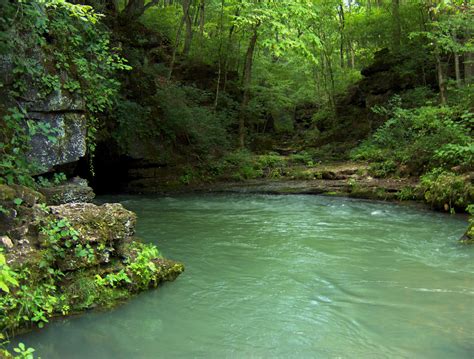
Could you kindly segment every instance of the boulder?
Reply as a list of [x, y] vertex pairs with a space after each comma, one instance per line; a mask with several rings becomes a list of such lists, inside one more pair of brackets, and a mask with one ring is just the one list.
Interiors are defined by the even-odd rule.
[[109, 203], [99, 206], [89, 203], [70, 203], [57, 206], [51, 206], [50, 211], [54, 220], [67, 219], [73, 228], [78, 232], [80, 241], [84, 243], [95, 244], [110, 244], [117, 241], [125, 240], [133, 236], [135, 232], [136, 216], [133, 212], [126, 210], [121, 204], [115, 203]]
[[[61, 297], [61, 301], [52, 305], [44, 315], [49, 318], [55, 316], [65, 315], [65, 307], [74, 314], [84, 310], [99, 307], [108, 307], [121, 302], [133, 294], [154, 287], [165, 281], [172, 281], [185, 270], [182, 264], [162, 258], [154, 245], [141, 243], [135, 236], [136, 215], [119, 204], [104, 204], [100, 206], [89, 203], [71, 203], [48, 207], [43, 204], [35, 204], [31, 207], [21, 203], [16, 210], [18, 214], [5, 234], [0, 233], [0, 246], [4, 249], [7, 265], [14, 271], [18, 272], [25, 268], [29, 269], [19, 278], [20, 285], [26, 290], [26, 298], [31, 298], [40, 290], [48, 289], [48, 296]], [[11, 290], [10, 296], [2, 310], [0, 321], [0, 331], [9, 333], [39, 325], [34, 316], [22, 315], [24, 310], [23, 291]], [[10, 190], [6, 190], [7, 195], [11, 195]]]
[[29, 117], [39, 125], [51, 128], [54, 132], [49, 136], [43, 133], [38, 133], [33, 136], [30, 142], [31, 149], [28, 154], [29, 159], [38, 163], [39, 167], [35, 174], [39, 174], [49, 172], [54, 166], [64, 164], [71, 163], [77, 161], [86, 154], [87, 119], [85, 114], [81, 112], [62, 111], [58, 112], [51, 111], [49, 112], [30, 112]]
[[[30, 129], [32, 124], [36, 124], [37, 128], [32, 135], [30, 142], [31, 149], [28, 154], [28, 159], [38, 164], [38, 168], [34, 174], [48, 173], [54, 166], [74, 162], [78, 160], [86, 154], [87, 124], [85, 100], [79, 93], [69, 92], [60, 88], [55, 89], [48, 93], [44, 93], [44, 89], [40, 89], [37, 79], [31, 76], [25, 76], [26, 91], [13, 100], [9, 92], [14, 83], [13, 70], [15, 66], [10, 56], [0, 55], [0, 82], [4, 85], [0, 87], [0, 108], [19, 107], [27, 111], [28, 125], [25, 120], [23, 125], [26, 129]], [[53, 64], [49, 63], [48, 57], [40, 47], [35, 47], [30, 50], [31, 61], [44, 65], [49, 75], [57, 76], [63, 84], [71, 78], [65, 71], [57, 70]]]
[[94, 199], [95, 195], [92, 188], [88, 186], [87, 181], [85, 180], [74, 180], [64, 184], [55, 186], [41, 188], [39, 191], [45, 196], [47, 205], [57, 205], [69, 203], [73, 203], [84, 202], [82, 203], [90, 202]]

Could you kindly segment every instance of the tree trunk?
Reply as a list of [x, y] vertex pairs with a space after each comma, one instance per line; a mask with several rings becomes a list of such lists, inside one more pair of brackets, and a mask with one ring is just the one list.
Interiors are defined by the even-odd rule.
[[[235, 28], [235, 24], [234, 23], [230, 26], [229, 31], [228, 40], [226, 45], [226, 49], [224, 52], [224, 57], [223, 70], [224, 74], [223, 89], [224, 93], [226, 90], [228, 76], [229, 60], [229, 54], [231, 51], [232, 39], [234, 32]], [[235, 14], [235, 17], [238, 17], [240, 13], [240, 7], [237, 7]], [[235, 52], [240, 53], [240, 38], [239, 40], [238, 51]]]
[[344, 68], [344, 37], [345, 23], [345, 19], [343, 3], [341, 2], [339, 5], [338, 11], [338, 15], [340, 24], [339, 28], [340, 32], [340, 64], [341, 68]]
[[455, 52], [454, 55], [455, 74], [456, 78], [456, 86], [459, 88], [463, 87], [462, 86], [462, 81], [460, 65], [460, 58], [459, 54]]
[[466, 52], [464, 55], [464, 78], [465, 84], [472, 84], [474, 81], [474, 53], [472, 52]]
[[[120, 16], [122, 24], [127, 24], [128, 22], [137, 20], [146, 10], [153, 6], [157, 5], [161, 0], [153, 0], [145, 4], [145, 0], [128, 0], [127, 4], [122, 12], [121, 12]], [[116, 2], [116, 0], [113, 1]]]
[[[173, 72], [176, 59], [177, 49], [178, 51], [182, 30], [185, 22], [188, 15], [188, 13], [184, 13], [182, 17], [176, 34], [174, 46], [168, 75], [168, 80], [171, 79], [172, 74]], [[190, 0], [183, 0], [189, 4], [190, 4]], [[189, 12], [189, 5], [187, 8]]]
[[328, 93], [332, 109], [335, 110], [336, 106], [335, 99], [335, 87], [334, 72], [332, 66], [332, 62], [329, 54], [325, 51], [323, 51], [326, 62], [328, 72], [330, 81], [330, 91], [328, 91]]
[[243, 97], [240, 110], [239, 121], [239, 146], [241, 149], [245, 147], [245, 134], [246, 130], [245, 125], [245, 120], [248, 104], [250, 100], [250, 88], [252, 71], [253, 61], [253, 57], [258, 37], [258, 29], [260, 24], [254, 25], [253, 33], [248, 46], [245, 58], [244, 69], [242, 79], [242, 85], [244, 90]]
[[200, 33], [202, 37], [204, 32], [205, 18], [205, 0], [201, 0], [200, 3], [200, 17], [199, 21]]
[[350, 42], [350, 46], [351, 62], [351, 68], [354, 69], [355, 69], [355, 52], [353, 46], [352, 42], [351, 44]]
[[440, 55], [437, 51], [436, 56], [437, 70], [438, 78], [438, 82], [440, 93], [440, 101], [443, 106], [447, 103], [446, 94], [446, 82], [445, 84], [443, 69]]
[[223, 21], [223, 16], [224, 12], [225, 0], [221, 0], [221, 7], [219, 19], [219, 42], [218, 63], [218, 74], [216, 90], [215, 97], [214, 105], [214, 109], [217, 109], [219, 99], [221, 82], [222, 74], [223, 61], [222, 56], [222, 43]]
[[394, 52], [399, 54], [401, 43], [401, 24], [399, 8], [400, 8], [400, 0], [392, 0], [392, 8], [393, 34], [392, 32], [393, 40]]
[[191, 0], [184, 0], [182, 5], [183, 7], [183, 15], [184, 21], [186, 25], [186, 33], [184, 46], [183, 51], [183, 55], [188, 56], [189, 53], [191, 48], [192, 41], [193, 35], [192, 22], [190, 14]]

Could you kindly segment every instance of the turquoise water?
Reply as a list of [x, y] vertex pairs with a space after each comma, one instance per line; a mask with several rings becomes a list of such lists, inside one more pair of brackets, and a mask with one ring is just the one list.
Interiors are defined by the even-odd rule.
[[17, 338], [34, 348], [42, 358], [339, 358], [470, 358], [474, 357], [474, 248], [456, 243], [468, 224], [465, 219], [404, 206], [316, 196], [214, 195], [171, 197], [110, 197], [105, 200], [118, 201], [138, 214], [138, 235], [148, 242], [156, 243], [167, 257], [183, 261], [187, 270], [176, 281], [136, 297], [126, 304], [108, 312], [92, 312], [79, 317], [56, 321], [42, 330]]

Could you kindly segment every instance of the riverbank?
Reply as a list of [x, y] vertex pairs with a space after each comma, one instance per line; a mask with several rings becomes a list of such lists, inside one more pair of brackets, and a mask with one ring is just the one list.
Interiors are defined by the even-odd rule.
[[[164, 166], [129, 170], [129, 180], [123, 191], [134, 194], [214, 193], [219, 192], [228, 193], [293, 194], [324, 195], [397, 202], [415, 202], [434, 210], [451, 213], [471, 213], [471, 204], [474, 197], [474, 189], [472, 185], [474, 173], [442, 173], [434, 177], [428, 176], [377, 177], [369, 163], [365, 162], [344, 161], [323, 163], [313, 163], [310, 159], [300, 155], [292, 155], [284, 156], [275, 154], [263, 155], [251, 155], [244, 153], [236, 153], [206, 168], [174, 167]], [[471, 224], [462, 240], [466, 243], [472, 243], [472, 219]]]
[[423, 194], [419, 187], [419, 178], [376, 178], [370, 175], [367, 163], [344, 162], [310, 165], [292, 164], [287, 157], [273, 156], [273, 162], [269, 161], [264, 165], [256, 159], [253, 167], [241, 168], [239, 164], [226, 168], [219, 174], [212, 176], [205, 173], [200, 175], [198, 171], [182, 175], [178, 169], [164, 168], [143, 171], [131, 170], [131, 179], [126, 190], [130, 193], [150, 194], [155, 193], [212, 192], [266, 193], [271, 194], [319, 194], [381, 200], [423, 200]]
[[[78, 202], [63, 203], [58, 190], [51, 199], [61, 204], [51, 205], [47, 197], [33, 189], [17, 185], [0, 185], [0, 282], [2, 315], [0, 319], [0, 334], [6, 339], [32, 329], [44, 327], [52, 318], [76, 314], [92, 309], [113, 307], [140, 292], [157, 286], [163, 282], [175, 280], [184, 270], [183, 264], [162, 257], [156, 246], [144, 243], [135, 236], [136, 215], [119, 204], [106, 203], [99, 206], [91, 203]], [[71, 199], [73, 184], [68, 184], [67, 199]]]

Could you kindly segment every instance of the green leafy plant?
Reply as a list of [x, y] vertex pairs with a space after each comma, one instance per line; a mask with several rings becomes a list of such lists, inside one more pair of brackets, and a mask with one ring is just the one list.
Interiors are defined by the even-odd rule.
[[456, 209], [464, 210], [467, 205], [471, 203], [474, 197], [474, 189], [469, 180], [466, 176], [461, 176], [451, 172], [445, 171], [441, 169], [437, 169], [421, 177], [421, 182], [420, 186], [424, 193], [425, 200], [433, 207], [447, 211], [453, 211]]
[[403, 174], [419, 175], [435, 168], [441, 167], [447, 170], [454, 166], [467, 166], [472, 163], [473, 149], [472, 139], [470, 135], [470, 125], [473, 117], [462, 108], [443, 106], [428, 106], [412, 109], [402, 108], [399, 98], [395, 98], [389, 107], [376, 107], [374, 111], [388, 115], [390, 119], [376, 131], [372, 137], [356, 149], [352, 155], [355, 160], [368, 160], [372, 162], [371, 168], [373, 173], [379, 176], [385, 176], [399, 171]]
[[158, 269], [153, 261], [155, 259], [159, 257], [159, 253], [157, 248], [153, 245], [147, 244], [142, 244], [137, 249], [136, 257], [128, 264], [126, 268], [133, 274], [133, 281], [139, 288], [144, 289], [148, 288], [155, 280], [156, 273]]
[[16, 358], [25, 359], [33, 359], [34, 357], [34, 355], [35, 349], [34, 349], [30, 347], [27, 348], [24, 343], [20, 342], [17, 347], [14, 348], [13, 351], [18, 354], [14, 357]]
[[0, 248], [0, 289], [4, 292], [9, 293], [10, 291], [10, 287], [14, 287], [19, 285], [19, 284], [16, 278], [17, 276], [15, 272], [8, 266], [5, 255], [1, 252], [3, 252], [3, 248]]
[[118, 285], [116, 284], [125, 283], [131, 283], [130, 279], [123, 269], [117, 273], [110, 273], [106, 275], [106, 276], [102, 278], [101, 276], [97, 274], [95, 278], [95, 282], [100, 286], [109, 286], [113, 288], [114, 288]]

